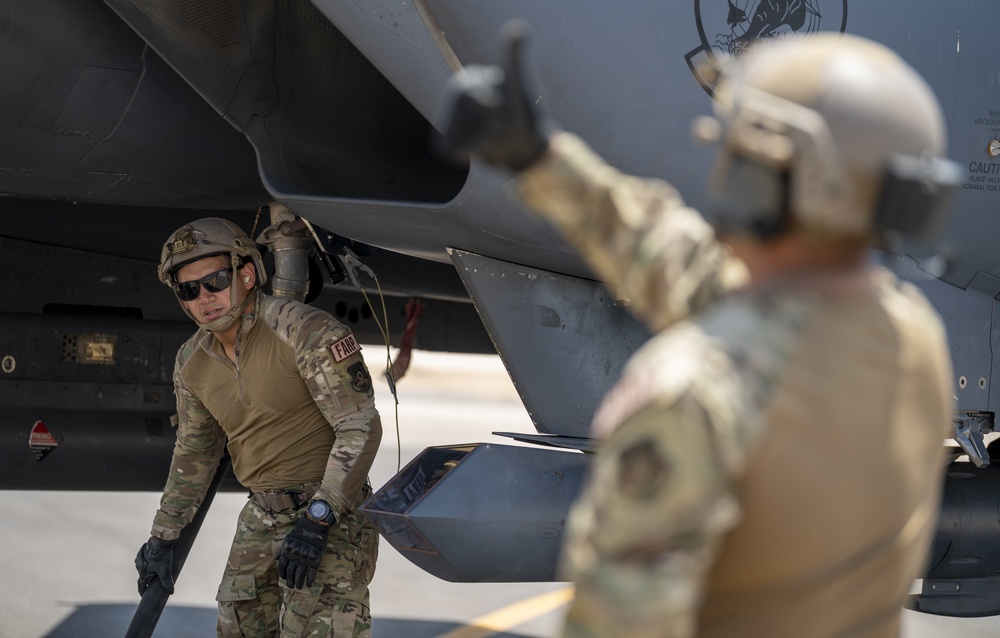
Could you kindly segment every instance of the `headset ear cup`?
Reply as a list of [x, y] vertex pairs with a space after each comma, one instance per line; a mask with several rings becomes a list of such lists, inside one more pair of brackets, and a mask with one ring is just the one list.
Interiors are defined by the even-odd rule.
[[720, 232], [738, 234], [750, 234], [763, 239], [775, 236], [787, 229], [790, 219], [788, 204], [789, 175], [787, 171], [776, 169], [742, 157], [729, 157], [717, 167], [717, 173], [713, 180], [713, 192], [710, 197], [711, 221]]
[[952, 197], [963, 181], [963, 171], [957, 163], [941, 158], [898, 155], [891, 156], [882, 181], [881, 190], [875, 207], [874, 226], [880, 232], [895, 232], [905, 236], [920, 239], [929, 239], [935, 237], [943, 227]]

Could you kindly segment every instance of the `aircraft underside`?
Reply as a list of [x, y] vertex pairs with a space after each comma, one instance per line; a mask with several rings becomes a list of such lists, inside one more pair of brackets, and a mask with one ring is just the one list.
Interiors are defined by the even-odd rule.
[[[958, 60], [997, 59], [986, 26], [1000, 20], [1000, 8], [937, 0], [919, 12], [904, 1], [862, 4], [836, 1], [780, 25], [764, 11], [746, 12], [743, 27], [713, 19], [707, 3], [644, 1], [612, 10], [602, 1], [473, 3], [450, 0], [410, 3], [352, 0], [7, 0], [0, 9], [0, 368], [1, 489], [160, 490], [174, 442], [171, 376], [175, 352], [193, 327], [154, 275], [161, 243], [179, 225], [201, 216], [223, 216], [258, 234], [271, 224], [268, 205], [277, 201], [313, 225], [307, 267], [311, 302], [334, 313], [366, 344], [384, 341], [378, 322], [388, 318], [388, 340], [399, 346], [413, 300], [424, 304], [413, 335], [417, 349], [499, 353], [538, 431], [510, 435], [539, 447], [463, 446], [428, 449], [378, 492], [366, 510], [397, 550], [431, 573], [455, 582], [552, 580], [568, 508], [586, 476], [590, 417], [628, 358], [649, 336], [550, 228], [520, 206], [508, 176], [434, 150], [435, 99], [455, 64], [493, 61], [496, 29], [509, 17], [522, 14], [535, 26], [541, 93], [562, 125], [579, 132], [614, 164], [631, 173], [663, 175], [676, 184], [701, 184], [709, 159], [690, 142], [686, 123], [712, 106], [694, 63], [706, 55], [738, 51], [749, 39], [832, 29], [868, 35], [901, 50], [945, 96], [954, 156], [971, 168], [941, 251], [921, 246], [896, 247], [880, 256], [889, 268], [924, 289], [946, 320], [956, 375], [955, 439], [966, 457], [951, 464], [930, 570], [913, 608], [947, 616], [1000, 614], [1000, 468], [991, 463], [1000, 451], [988, 446], [998, 399], [991, 384], [1000, 271], [989, 177], [1000, 172], [986, 151], [999, 135], [1000, 84]], [[333, 277], [322, 262], [327, 251], [340, 273]], [[911, 42], [910, 33], [932, 33], [926, 42]], [[697, 207], [701, 192], [683, 194]], [[242, 489], [231, 479], [222, 489]]]

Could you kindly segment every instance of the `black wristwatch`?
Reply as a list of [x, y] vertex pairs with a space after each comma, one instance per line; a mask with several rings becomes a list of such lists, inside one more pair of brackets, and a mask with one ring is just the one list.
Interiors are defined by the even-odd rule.
[[328, 526], [333, 525], [337, 520], [336, 515], [328, 503], [322, 500], [315, 499], [310, 501], [306, 509], [306, 515], [308, 519], [317, 523]]

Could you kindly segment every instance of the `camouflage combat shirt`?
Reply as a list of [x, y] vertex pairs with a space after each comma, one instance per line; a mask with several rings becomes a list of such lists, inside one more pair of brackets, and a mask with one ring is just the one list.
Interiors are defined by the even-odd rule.
[[315, 496], [328, 502], [338, 515], [355, 506], [381, 439], [381, 424], [375, 405], [371, 378], [352, 332], [327, 313], [299, 302], [258, 294], [252, 314], [245, 315], [236, 342], [236, 363], [230, 360], [213, 334], [200, 329], [180, 348], [175, 362], [174, 379], [179, 421], [176, 444], [166, 486], [154, 522], [152, 535], [166, 539], [175, 538], [196, 512], [227, 442], [237, 480], [252, 491], [270, 491], [320, 483]]
[[571, 513], [565, 553], [567, 573], [576, 583], [576, 597], [567, 617], [565, 634], [574, 638], [678, 636], [855, 636], [889, 638], [897, 635], [902, 601], [925, 561], [936, 517], [943, 465], [942, 441], [949, 428], [952, 405], [950, 367], [943, 328], [937, 314], [916, 288], [873, 266], [795, 275], [750, 286], [745, 268], [668, 183], [621, 175], [570, 134], [557, 132], [545, 157], [519, 176], [523, 198], [561, 230], [603, 280], [629, 299], [633, 311], [658, 333], [632, 357], [595, 417], [592, 435], [603, 439], [588, 486]]

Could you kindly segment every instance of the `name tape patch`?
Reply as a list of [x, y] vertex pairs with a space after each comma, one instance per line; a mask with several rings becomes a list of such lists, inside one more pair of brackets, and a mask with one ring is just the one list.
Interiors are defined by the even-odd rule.
[[329, 346], [330, 351], [337, 363], [342, 361], [351, 355], [361, 350], [361, 348], [353, 334], [349, 334]]

